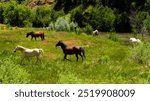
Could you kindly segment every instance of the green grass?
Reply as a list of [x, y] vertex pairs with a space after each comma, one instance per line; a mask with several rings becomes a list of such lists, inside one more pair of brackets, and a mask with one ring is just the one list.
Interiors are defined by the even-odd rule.
[[[115, 41], [110, 40], [106, 35], [98, 37], [94, 37], [89, 35], [83, 34], [78, 35], [74, 33], [68, 32], [49, 32], [44, 29], [36, 28], [11, 28], [2, 26], [4, 27], [0, 27], [0, 83], [17, 83], [50, 84], [64, 84], [68, 83], [70, 84], [74, 83], [76, 84], [81, 83], [85, 84], [90, 84], [97, 83], [95, 84], [104, 83], [150, 83], [150, 76], [148, 72], [150, 67], [144, 64], [139, 64], [132, 60], [130, 56], [131, 50], [131, 46], [123, 44], [123, 40]], [[85, 47], [86, 59], [82, 62], [80, 57], [79, 63], [76, 61], [75, 55], [67, 57], [73, 61], [63, 61], [63, 54], [61, 48], [56, 48], [55, 45], [58, 40], [63, 40], [68, 41], [76, 45], [82, 46], [89, 45], [89, 47]], [[43, 48], [44, 52], [44, 56], [42, 58], [42, 63], [35, 64], [36, 58], [31, 58], [31, 61], [25, 60], [23, 65], [20, 64], [21, 54], [18, 50], [16, 53], [13, 53], [13, 49], [18, 45], [21, 45], [25, 47], [32, 48]], [[36, 31], [44, 31], [46, 35], [46, 40], [42, 41], [40, 39], [31, 41], [30, 38], [26, 38], [26, 33], [31, 30]]]

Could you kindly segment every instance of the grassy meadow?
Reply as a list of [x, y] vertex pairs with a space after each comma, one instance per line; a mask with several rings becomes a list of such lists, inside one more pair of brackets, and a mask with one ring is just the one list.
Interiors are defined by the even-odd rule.
[[[110, 33], [101, 33], [101, 36], [96, 37], [82, 33], [81, 34], [77, 34], [73, 32], [62, 32], [48, 31], [43, 28], [26, 28], [10, 27], [2, 25], [0, 27], [0, 83], [7, 84], [7, 83], [16, 84], [23, 84], [21, 83], [30, 84], [28, 83], [37, 84], [81, 84], [79, 83], [86, 84], [103, 84], [108, 83], [115, 84], [126, 83], [124, 84], [131, 83], [150, 83], [149, 66], [148, 64], [140, 64], [136, 62], [131, 58], [132, 48], [128, 42], [128, 38], [134, 35], [130, 34], [125, 36], [123, 35], [117, 35], [118, 41], [113, 41], [110, 37]], [[80, 57], [78, 62], [76, 62], [76, 57], [71, 55], [67, 57], [72, 61], [63, 61], [63, 53], [60, 47], [55, 47], [58, 40], [62, 40], [66, 42], [70, 46], [76, 45], [81, 46], [88, 46], [90, 47], [85, 47], [85, 51], [86, 57], [83, 63]], [[26, 60], [25, 59], [24, 64], [20, 64], [21, 54], [18, 50], [15, 54], [13, 51], [17, 45], [21, 45], [28, 48], [43, 48], [44, 52], [44, 56], [41, 57], [42, 63], [35, 64], [36, 58], [31, 58], [30, 61]], [[26, 38], [26, 33], [30, 31], [45, 31], [45, 40], [43, 41], [39, 38], [31, 41], [31, 37]]]

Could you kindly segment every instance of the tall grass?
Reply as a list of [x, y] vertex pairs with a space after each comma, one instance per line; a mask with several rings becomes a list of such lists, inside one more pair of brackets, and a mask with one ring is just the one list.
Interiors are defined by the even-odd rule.
[[[111, 40], [106, 37], [95, 37], [88, 35], [82, 33], [78, 35], [78, 34], [70, 32], [56, 32], [46, 31], [45, 29], [27, 28], [22, 28], [24, 29], [19, 28], [15, 29], [11, 29], [13, 30], [7, 29], [0, 30], [0, 75], [0, 83], [34, 83], [32, 84], [41, 83], [39, 84], [48, 83], [52, 84], [77, 83], [150, 83], [150, 77], [148, 73], [149, 69], [147, 65], [138, 63], [132, 60], [131, 55], [131, 51], [130, 46], [125, 46], [119, 43], [119, 41], [115, 41]], [[76, 62], [76, 58], [74, 55], [66, 57], [72, 61], [63, 61], [63, 53], [61, 48], [56, 48], [55, 45], [58, 40], [67, 41], [74, 45], [83, 46], [88, 45], [90, 47], [84, 47], [86, 56], [85, 60], [82, 62], [81, 58], [79, 58], [79, 62]], [[24, 64], [20, 64], [21, 56], [20, 52], [13, 53], [13, 49], [17, 46], [15, 45], [21, 45], [30, 48], [43, 48], [45, 56], [41, 57], [42, 63], [35, 64], [36, 58], [31, 58], [30, 61], [26, 60], [25, 59]], [[41, 39], [33, 40], [25, 37], [27, 32], [31, 30], [35, 31], [44, 30], [46, 36], [44, 41], [39, 40]]]

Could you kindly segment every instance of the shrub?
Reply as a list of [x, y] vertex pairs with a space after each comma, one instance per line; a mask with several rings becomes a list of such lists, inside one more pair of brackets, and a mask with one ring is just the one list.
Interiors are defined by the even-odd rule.
[[115, 41], [119, 41], [118, 40], [117, 34], [113, 33], [110, 33], [108, 37], [108, 39]]
[[58, 31], [70, 31], [70, 28], [69, 24], [64, 18], [60, 17], [60, 19], [59, 17], [55, 23], [55, 30]]
[[70, 25], [70, 31], [76, 31], [77, 25], [78, 27], [77, 23], [71, 22]]
[[79, 6], [75, 8], [70, 12], [71, 16], [71, 21], [76, 22], [77, 22], [79, 27], [85, 27], [86, 25], [85, 21], [86, 23], [84, 16], [82, 12], [83, 12], [83, 11], [80, 6]]
[[36, 27], [44, 27], [48, 26], [49, 22], [50, 24], [51, 18], [51, 8], [48, 6], [40, 6], [36, 8], [34, 12], [35, 14], [34, 18], [35, 16], [35, 18], [33, 22], [33, 25]]
[[150, 35], [150, 14], [147, 18], [147, 19], [144, 20], [144, 25], [146, 29], [146, 30]]
[[84, 32], [88, 34], [92, 34], [93, 29], [91, 25], [87, 25], [84, 29]]
[[147, 17], [148, 16], [148, 12], [138, 12], [138, 14], [136, 16], [136, 20], [135, 25], [134, 25], [137, 33], [142, 33], [144, 25], [144, 21]]
[[54, 30], [55, 29], [54, 26], [53, 22], [51, 22], [48, 27], [47, 29], [50, 31]]
[[56, 12], [53, 8], [51, 11], [51, 13], [50, 17], [52, 22], [56, 22], [56, 20], [60, 17], [64, 16], [65, 14], [63, 10], [57, 11]]
[[32, 23], [26, 20], [24, 21], [23, 22], [24, 27], [32, 27]]
[[146, 64], [150, 59], [150, 52], [149, 54], [150, 50], [150, 44], [148, 43], [142, 43], [144, 44], [140, 44], [132, 49], [132, 59], [137, 62], [141, 64]]
[[10, 1], [10, 3], [6, 3], [4, 9], [3, 16], [4, 14], [4, 23], [9, 24], [12, 26], [18, 26], [22, 27], [25, 26], [24, 23], [25, 20], [29, 22], [33, 22], [30, 20], [32, 19], [31, 16], [32, 12], [31, 14], [31, 9], [29, 7], [22, 5], [20, 5], [13, 1]]
[[3, 23], [4, 22], [4, 18], [3, 14], [4, 10], [4, 6], [3, 5], [5, 4], [1, 3], [0, 4], [0, 23]]
[[114, 29], [114, 22], [116, 17], [113, 10], [110, 8], [102, 6], [98, 6], [94, 7], [93, 6], [89, 6], [85, 12], [87, 20], [91, 26], [95, 29], [97, 29], [101, 31], [109, 31], [113, 29]]

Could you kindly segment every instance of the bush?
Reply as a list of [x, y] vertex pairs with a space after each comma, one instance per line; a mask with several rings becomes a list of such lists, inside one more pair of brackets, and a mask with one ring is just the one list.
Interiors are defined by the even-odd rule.
[[78, 27], [77, 23], [71, 22], [70, 25], [70, 31], [74, 31], [72, 32], [76, 31], [77, 25]]
[[34, 16], [35, 18], [33, 22], [33, 25], [36, 27], [44, 27], [48, 26], [51, 20], [51, 10], [52, 10], [50, 6], [40, 6], [36, 8], [34, 12]]
[[138, 12], [137, 16], [136, 14], [136, 19], [135, 28], [137, 33], [141, 33], [143, 29], [144, 25], [144, 21], [147, 17], [148, 16], [148, 12]]
[[59, 17], [55, 23], [55, 30], [58, 31], [70, 31], [70, 27], [69, 22], [67, 22], [64, 18], [60, 17], [60, 19]]
[[93, 6], [89, 6], [85, 12], [86, 12], [85, 15], [86, 13], [86, 18], [89, 20], [87, 20], [91, 26], [95, 29], [97, 29], [101, 31], [110, 31], [114, 29], [114, 22], [116, 17], [113, 10], [110, 8], [102, 6], [98, 6], [94, 7]]
[[112, 40], [113, 41], [118, 41], [118, 39], [117, 34], [113, 33], [110, 33], [108, 37], [108, 39]]
[[88, 34], [92, 34], [93, 29], [91, 25], [87, 25], [84, 29], [84, 32]]
[[145, 27], [147, 32], [150, 34], [150, 14], [144, 21], [144, 27]]
[[132, 59], [138, 63], [143, 64], [145, 64], [149, 62], [150, 58], [150, 52], [149, 54], [150, 50], [150, 44], [148, 43], [143, 44], [145, 43], [141, 44], [140, 44], [132, 49]]
[[55, 29], [54, 26], [53, 22], [51, 22], [48, 27], [47, 29], [50, 31], [54, 30]]
[[86, 25], [86, 23], [83, 13], [82, 14], [83, 11], [79, 5], [78, 7], [74, 8], [71, 12], [71, 21], [76, 22], [77, 22], [79, 27], [85, 27]]
[[4, 18], [3, 14], [4, 10], [4, 4], [2, 3], [0, 3], [0, 23], [3, 23], [4, 22]]
[[20, 5], [13, 1], [10, 1], [10, 3], [6, 3], [4, 9], [3, 16], [4, 14], [4, 23], [9, 24], [12, 26], [17, 26], [24, 27], [25, 26], [24, 23], [25, 20], [29, 22], [33, 22], [30, 20], [32, 19], [31, 16], [32, 18], [31, 13], [32, 15], [31, 10], [29, 7], [22, 5]]
[[26, 20], [24, 21], [23, 22], [24, 27], [32, 27], [32, 23]]

